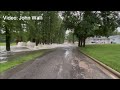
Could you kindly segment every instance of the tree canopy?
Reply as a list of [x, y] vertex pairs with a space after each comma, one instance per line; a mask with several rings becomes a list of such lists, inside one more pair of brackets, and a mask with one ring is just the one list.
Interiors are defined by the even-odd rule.
[[[117, 11], [0, 11], [0, 37], [4, 38], [5, 35], [6, 39], [6, 50], [9, 51], [10, 51], [10, 44], [11, 40], [17, 41], [15, 42], [17, 43], [23, 41], [28, 41], [35, 42], [37, 47], [38, 44], [46, 44], [59, 43], [63, 43], [65, 38], [65, 33], [68, 29], [72, 31], [72, 32], [68, 38], [72, 40], [73, 40], [73, 44], [74, 42], [74, 38], [78, 38], [76, 40], [78, 40], [78, 46], [82, 46], [85, 47], [85, 42], [86, 38], [90, 37], [99, 36], [104, 36], [108, 37], [110, 34], [111, 36], [116, 29], [116, 28], [120, 26], [120, 21], [119, 12]], [[22, 18], [20, 19], [12, 20], [8, 20], [11, 19], [6, 17], [14, 17]], [[60, 16], [60, 12], [62, 14], [63, 20]], [[42, 19], [38, 19], [38, 17], [42, 17]]]
[[78, 40], [79, 41], [78, 46], [82, 46], [85, 47], [85, 41], [87, 37], [101, 36], [105, 36], [107, 37], [113, 33], [111, 32], [114, 32], [119, 25], [119, 15], [117, 11], [64, 11], [62, 15], [63, 15], [64, 19], [63, 21], [65, 24], [67, 29], [69, 29], [73, 30], [75, 35], [77, 36]]
[[[64, 41], [65, 31], [63, 22], [59, 15], [59, 12], [57, 11], [0, 11], [0, 32], [1, 34], [4, 30], [4, 34], [6, 37], [6, 50], [9, 51], [10, 51], [10, 43], [11, 39], [13, 39], [17, 42], [16, 43], [23, 41], [28, 41], [35, 42], [37, 46], [40, 43], [46, 44], [59, 43], [63, 43]], [[15, 20], [10, 20], [7, 18], [5, 20], [5, 17], [15, 17], [20, 18]], [[38, 20], [37, 20], [37, 16], [41, 16], [43, 18]], [[30, 19], [28, 18], [28, 20], [24, 19], [25, 18], [30, 17], [30, 18]], [[35, 19], [31, 19], [32, 18], [34, 18]], [[20, 19], [21, 17], [22, 19]]]

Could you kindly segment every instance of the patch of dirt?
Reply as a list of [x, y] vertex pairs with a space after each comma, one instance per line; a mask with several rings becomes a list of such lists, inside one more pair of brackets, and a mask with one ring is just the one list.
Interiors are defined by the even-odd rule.
[[79, 67], [82, 68], [86, 69], [87, 71], [89, 69], [88, 65], [83, 61], [80, 61], [79, 63]]

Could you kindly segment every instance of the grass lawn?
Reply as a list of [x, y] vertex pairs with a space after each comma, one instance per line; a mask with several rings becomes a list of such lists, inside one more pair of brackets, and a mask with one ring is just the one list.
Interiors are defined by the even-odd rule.
[[38, 50], [40, 51], [36, 51], [23, 55], [17, 56], [13, 59], [8, 61], [9, 62], [1, 63], [0, 64], [0, 73], [1, 73], [11, 68], [23, 63], [28, 61], [33, 60], [38, 57], [39, 57], [48, 51], [49, 50]]
[[[0, 46], [5, 46], [7, 44], [5, 43], [1, 43], [0, 41]], [[12, 46], [16, 45], [16, 43], [11, 43], [11, 47]]]
[[108, 44], [110, 45], [107, 44], [105, 45], [88, 45], [84, 48], [80, 48], [80, 50], [93, 57], [105, 64], [109, 66], [119, 72], [120, 72], [120, 44]]

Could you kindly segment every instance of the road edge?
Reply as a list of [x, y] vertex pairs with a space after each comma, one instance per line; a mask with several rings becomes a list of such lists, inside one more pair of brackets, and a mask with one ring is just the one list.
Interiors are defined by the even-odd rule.
[[[29, 66], [28, 65], [32, 64], [37, 58], [41, 58], [46, 55], [55, 50], [56, 49], [47, 49], [47, 51], [45, 51], [42, 55], [30, 60], [30, 61], [25, 62], [21, 64], [15, 66], [1, 73], [0, 74], [0, 79], [9, 79], [9, 77], [18, 72], [19, 71], [20, 71], [24, 68]], [[18, 70], [16, 70], [17, 68]], [[12, 75], [11, 73], [12, 71]], [[9, 73], [10, 73], [10, 74], [9, 75]]]
[[79, 49], [79, 51], [85, 55], [86, 56], [90, 58], [95, 62], [106, 69], [107, 70], [112, 73], [119, 78], [117, 79], [120, 79], [120, 73], [117, 71], [106, 65], [98, 60], [87, 54]]

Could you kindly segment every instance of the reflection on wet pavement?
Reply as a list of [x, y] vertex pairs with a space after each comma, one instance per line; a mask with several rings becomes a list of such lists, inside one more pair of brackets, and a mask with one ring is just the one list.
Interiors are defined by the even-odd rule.
[[69, 52], [67, 49], [65, 53], [65, 58], [68, 56]]

